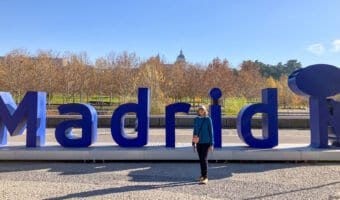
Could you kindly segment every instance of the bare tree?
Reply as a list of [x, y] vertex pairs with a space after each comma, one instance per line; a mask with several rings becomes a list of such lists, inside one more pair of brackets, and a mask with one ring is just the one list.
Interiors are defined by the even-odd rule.
[[151, 112], [162, 112], [164, 108], [165, 98], [165, 96], [163, 92], [161, 87], [164, 83], [165, 82], [164, 71], [164, 64], [160, 59], [159, 57], [152, 57], [143, 63], [141, 65], [138, 72], [138, 87], [146, 87], [150, 88], [152, 92], [151, 95], [153, 103], [151, 108]]
[[163, 90], [167, 97], [171, 97], [179, 100], [184, 97], [188, 95], [187, 91], [185, 87], [186, 81], [186, 63], [184, 62], [178, 62], [173, 65], [165, 65], [166, 69], [165, 70], [164, 76], [165, 80], [162, 85]]
[[243, 96], [247, 98], [259, 98], [261, 93], [261, 89], [265, 86], [265, 81], [262, 77], [259, 70], [259, 66], [254, 62], [250, 61], [245, 61], [241, 64], [241, 68], [238, 73], [236, 89], [241, 97], [242, 96]]
[[5, 88], [14, 94], [16, 98], [17, 101], [19, 97], [21, 97], [29, 88], [33, 88], [29, 85], [32, 83], [30, 71], [30, 69], [32, 65], [32, 61], [29, 54], [26, 50], [18, 49], [16, 49], [6, 55], [3, 61], [3, 72], [5, 75], [3, 76], [4, 84]]
[[208, 66], [208, 67], [204, 75], [203, 81], [205, 90], [208, 92], [211, 88], [216, 87], [220, 88], [225, 96], [230, 96], [234, 95], [235, 91], [233, 85], [235, 81], [232, 70], [231, 69], [227, 60], [225, 58], [223, 61], [218, 58], [216, 58], [212, 60], [212, 61]]

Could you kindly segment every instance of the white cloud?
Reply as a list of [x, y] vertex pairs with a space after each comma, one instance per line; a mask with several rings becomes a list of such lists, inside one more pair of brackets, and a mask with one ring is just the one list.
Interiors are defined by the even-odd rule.
[[332, 47], [333, 46], [331, 50], [333, 52], [340, 52], [340, 39], [336, 39], [338, 40], [334, 40], [332, 43]]
[[316, 55], [321, 55], [325, 53], [325, 48], [323, 44], [321, 43], [317, 43], [315, 44], [311, 44], [313, 45], [308, 46], [307, 50], [312, 53]]

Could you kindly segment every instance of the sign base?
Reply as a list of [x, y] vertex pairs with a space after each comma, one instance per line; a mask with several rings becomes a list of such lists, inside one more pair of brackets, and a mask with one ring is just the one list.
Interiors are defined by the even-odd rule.
[[[98, 143], [88, 148], [64, 148], [55, 143], [47, 143], [45, 147], [31, 148], [27, 148], [21, 143], [12, 143], [7, 146], [0, 147], [0, 160], [9, 160], [54, 161], [159, 161], [185, 161], [198, 160], [197, 153], [193, 152], [192, 147], [182, 143], [177, 143], [175, 148], [167, 148], [162, 144], [152, 143], [147, 146], [140, 148], [125, 148], [114, 145], [111, 143]], [[224, 148], [216, 149], [213, 153], [209, 153], [209, 160], [224, 160], [247, 161], [340, 161], [340, 148], [332, 148], [322, 149], [312, 148], [304, 144], [282, 144], [272, 149], [258, 149], [250, 148], [239, 143], [229, 144], [223, 144]]]

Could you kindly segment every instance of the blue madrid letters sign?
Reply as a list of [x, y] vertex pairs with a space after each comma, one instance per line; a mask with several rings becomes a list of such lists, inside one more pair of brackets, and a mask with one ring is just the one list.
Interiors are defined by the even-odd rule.
[[[334, 101], [331, 97], [340, 93], [340, 72], [339, 68], [329, 65], [320, 64], [306, 67], [293, 72], [289, 77], [288, 84], [291, 90], [299, 95], [307, 96], [309, 99], [310, 109], [311, 147], [318, 148], [327, 148], [329, 141], [328, 132], [330, 129], [339, 141], [340, 135], [340, 102]], [[7, 145], [7, 136], [22, 135], [26, 128], [26, 147], [38, 147], [45, 145], [46, 117], [46, 92], [27, 92], [20, 104], [16, 105], [10, 93], [6, 92], [0, 92], [0, 145]], [[268, 88], [262, 90], [262, 102], [248, 105], [241, 109], [237, 117], [237, 132], [239, 136], [249, 147], [256, 148], [272, 148], [278, 145], [278, 101], [276, 88]], [[119, 146], [126, 147], [142, 147], [148, 144], [148, 138], [150, 118], [150, 89], [146, 88], [138, 88], [138, 103], [129, 103], [121, 105], [114, 111], [111, 120], [111, 131], [112, 137]], [[60, 114], [77, 113], [81, 115], [81, 119], [74, 119], [61, 122], [55, 129], [55, 136], [58, 143], [64, 147], [80, 148], [88, 147], [96, 142], [97, 132], [97, 112], [91, 105], [83, 104], [64, 104], [58, 108]], [[165, 107], [165, 118], [166, 120], [165, 131], [166, 140], [165, 147], [175, 148], [175, 114], [180, 112], [184, 113], [188, 113], [191, 106], [189, 103], [178, 102]], [[218, 102], [222, 95], [221, 89], [216, 88], [212, 88], [209, 94], [213, 102], [210, 106], [210, 115], [212, 119], [214, 130], [215, 148], [222, 148], [221, 121], [221, 107]], [[131, 112], [135, 113], [138, 122], [137, 131], [137, 137], [133, 138], [126, 137], [124, 130], [124, 116]], [[251, 121], [253, 116], [258, 113], [262, 113], [262, 138], [252, 136]], [[82, 133], [80, 137], [74, 137], [72, 133], [72, 128], [82, 128]]]

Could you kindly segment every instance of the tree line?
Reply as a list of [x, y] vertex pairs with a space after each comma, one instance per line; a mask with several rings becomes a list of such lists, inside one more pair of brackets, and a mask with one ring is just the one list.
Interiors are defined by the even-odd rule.
[[76, 98], [83, 102], [88, 102], [92, 96], [105, 96], [111, 99], [119, 97], [123, 102], [136, 95], [137, 87], [149, 87], [152, 91], [152, 99], [156, 106], [162, 106], [175, 101], [194, 101], [201, 98], [207, 98], [209, 90], [214, 87], [219, 87], [222, 91], [225, 98], [240, 97], [250, 99], [260, 99], [261, 89], [268, 87], [275, 87], [279, 89], [279, 102], [282, 107], [306, 106], [306, 101], [290, 92], [287, 83], [287, 76], [295, 70], [301, 68], [301, 63], [296, 60], [289, 60], [284, 64], [270, 65], [257, 61], [245, 60], [236, 68], [232, 68], [227, 59], [214, 58], [211, 62], [206, 65], [186, 62], [176, 62], [168, 65], [161, 56], [153, 56], [143, 60], [134, 53], [124, 52], [117, 53], [111, 52], [107, 56], [96, 58], [95, 64], [91, 62], [86, 52], [80, 53], [67, 53], [61, 54], [51, 51], [38, 51], [35, 55], [23, 49], [16, 49], [0, 58], [0, 73], [2, 77], [0, 84], [1, 90], [10, 92], [18, 98], [28, 91], [47, 91], [49, 103], [55, 95], [60, 95], [64, 98]]

